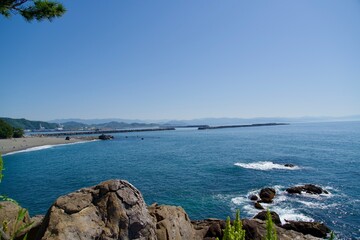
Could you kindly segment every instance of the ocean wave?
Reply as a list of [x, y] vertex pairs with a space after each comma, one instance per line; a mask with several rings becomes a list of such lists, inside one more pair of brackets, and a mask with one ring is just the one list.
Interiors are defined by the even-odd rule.
[[281, 164], [274, 163], [270, 161], [261, 161], [259, 162], [247, 163], [243, 163], [239, 162], [234, 164], [236, 166], [249, 169], [260, 170], [264, 171], [276, 169], [289, 170], [297, 170], [301, 169], [297, 166], [291, 167], [287, 167]]
[[304, 201], [298, 200], [300, 201], [296, 201], [304, 205], [309, 208], [320, 209], [324, 209], [333, 208], [339, 205], [336, 203], [331, 204], [327, 205], [328, 204], [320, 203]]

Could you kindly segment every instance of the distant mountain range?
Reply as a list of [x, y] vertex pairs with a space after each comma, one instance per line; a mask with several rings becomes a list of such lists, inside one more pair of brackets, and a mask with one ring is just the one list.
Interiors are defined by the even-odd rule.
[[73, 121], [75, 122], [92, 125], [93, 124], [102, 124], [111, 122], [128, 123], [128, 124], [135, 123], [139, 123], [159, 125], [172, 126], [199, 125], [209, 125], [213, 126], [222, 125], [245, 124], [261, 123], [278, 122], [290, 123], [315, 122], [342, 121], [360, 121], [360, 115], [353, 115], [355, 116], [335, 117], [308, 117], [286, 118], [282, 117], [254, 118], [203, 118], [187, 120], [147, 120], [125, 119], [114, 118], [104, 119], [60, 119], [49, 121], [55, 123], [64, 123]]
[[360, 121], [360, 115], [353, 115], [355, 116], [339, 117], [311, 117], [289, 118], [251, 118], [247, 119], [243, 118], [206, 118], [187, 120], [160, 120], [156, 121], [144, 120], [136, 120], [112, 118], [113, 119], [58, 119], [47, 122], [43, 121], [33, 121], [22, 118], [20, 119], [1, 117], [0, 118], [15, 128], [19, 128], [33, 130], [46, 129], [50, 130], [52, 129], [63, 128], [63, 130], [78, 130], [101, 129], [124, 129], [147, 128], [174, 126], [204, 125], [215, 126], [227, 125], [244, 124], [275, 123], [295, 123], [318, 122], [341, 121]]

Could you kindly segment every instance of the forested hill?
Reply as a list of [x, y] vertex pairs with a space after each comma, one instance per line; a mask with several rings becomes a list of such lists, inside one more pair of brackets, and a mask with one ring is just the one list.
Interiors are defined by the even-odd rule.
[[1, 119], [10, 125], [15, 128], [29, 129], [31, 130], [40, 129], [40, 127], [42, 127], [46, 129], [54, 129], [58, 127], [58, 124], [56, 123], [51, 123], [40, 121], [33, 121], [22, 118], [21, 119], [17, 119], [1, 117], [0, 118]]

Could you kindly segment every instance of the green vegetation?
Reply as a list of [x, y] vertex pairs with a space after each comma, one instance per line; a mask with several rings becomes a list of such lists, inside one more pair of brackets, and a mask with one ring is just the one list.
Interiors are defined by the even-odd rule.
[[6, 17], [9, 17], [14, 14], [19, 14], [24, 17], [26, 21], [31, 21], [35, 19], [38, 21], [44, 20], [45, 19], [50, 21], [54, 18], [62, 16], [66, 11], [66, 10], [62, 4], [54, 1], [46, 0], [0, 0], [0, 14]]
[[15, 128], [6, 122], [0, 119], [0, 139], [5, 139], [14, 137], [15, 138], [19, 138], [23, 137], [24, 133], [24, 130], [20, 128]]
[[13, 127], [4, 121], [0, 119], [0, 139], [2, 139], [11, 138], [13, 135]]
[[1, 117], [0, 120], [3, 120], [14, 128], [17, 128], [35, 130], [40, 129], [40, 127], [44, 127], [46, 129], [54, 129], [58, 127], [58, 124], [56, 123], [51, 123], [40, 121], [33, 121], [22, 118], [20, 119], [7, 118]]
[[267, 214], [266, 227], [267, 232], [266, 233], [265, 240], [278, 240], [275, 226], [272, 220], [272, 217], [270, 212], [268, 208], [267, 210]]
[[223, 240], [245, 240], [245, 230], [242, 229], [242, 223], [240, 219], [240, 212], [241, 211], [237, 210], [236, 215], [236, 217], [232, 226], [230, 222], [230, 217], [227, 218], [226, 222], [226, 226], [224, 231], [224, 235], [222, 239]]
[[335, 236], [334, 232], [332, 231], [331, 231], [329, 240], [335, 240], [336, 239]]

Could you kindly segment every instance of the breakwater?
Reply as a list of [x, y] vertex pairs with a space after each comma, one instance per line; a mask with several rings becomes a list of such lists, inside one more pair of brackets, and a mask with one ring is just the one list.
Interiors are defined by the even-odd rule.
[[234, 125], [216, 126], [204, 126], [198, 127], [198, 130], [217, 129], [228, 128], [233, 128], [250, 127], [258, 127], [269, 126], [286, 125], [290, 125], [286, 123], [265, 123], [263, 124], [257, 124], [239, 125]]
[[158, 128], [138, 129], [132, 129], [112, 130], [104, 130], [84, 131], [78, 131], [64, 132], [50, 133], [38, 134], [40, 137], [40, 135], [43, 136], [55, 137], [64, 136], [83, 135], [101, 134], [120, 133], [140, 132], [159, 131], [164, 131], [175, 130], [175, 128], [171, 127], [167, 127], [165, 128]]

